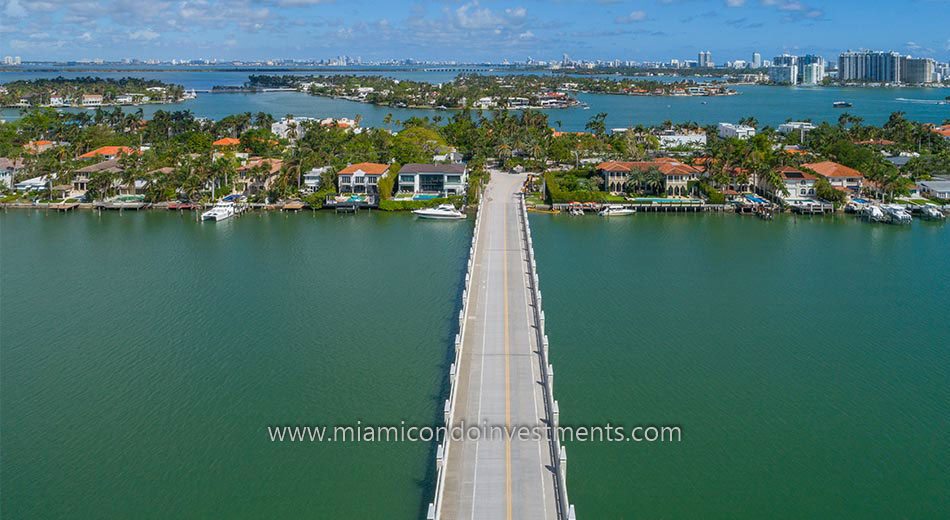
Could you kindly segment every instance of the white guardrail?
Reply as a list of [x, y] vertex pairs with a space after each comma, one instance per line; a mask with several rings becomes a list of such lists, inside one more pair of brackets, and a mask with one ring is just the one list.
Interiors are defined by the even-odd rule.
[[[450, 390], [449, 396], [444, 405], [444, 423], [448, 432], [453, 422], [457, 397], [457, 375], [459, 371], [468, 312], [474, 262], [483, 211], [481, 200], [484, 195], [483, 190], [476, 212], [475, 223], [464, 282], [464, 287], [462, 295], [462, 307], [459, 313], [459, 331], [454, 340], [454, 361], [450, 366], [449, 372]], [[433, 502], [429, 504], [426, 516], [427, 520], [436, 520], [441, 518], [441, 510], [446, 474], [445, 466], [452, 444], [450, 435], [446, 435], [442, 443], [437, 447], [436, 460], [437, 476]]]
[[[545, 317], [540, 305], [542, 301], [532, 240], [525, 202], [522, 195], [519, 208], [521, 227], [526, 246], [532, 296], [534, 303], [534, 316], [537, 327], [538, 341], [541, 346], [540, 363], [542, 367], [542, 380], [544, 387], [546, 414], [551, 428], [549, 438], [556, 468], [554, 481], [557, 489], [558, 517], [567, 520], [576, 520], [575, 508], [569, 503], [566, 482], [567, 461], [566, 448], [562, 446], [556, 432], [559, 422], [559, 410], [557, 401], [553, 397], [553, 367], [549, 361], [549, 341], [545, 331]], [[444, 422], [447, 428], [451, 427], [454, 417], [457, 389], [456, 383], [460, 365], [463, 341], [467, 319], [469, 294], [471, 290], [472, 270], [478, 243], [478, 235], [480, 230], [483, 204], [479, 204], [476, 215], [475, 224], [465, 278], [465, 286], [462, 296], [462, 308], [459, 314], [459, 331], [454, 340], [455, 358], [450, 367], [450, 394], [444, 405]], [[445, 467], [451, 448], [451, 436], [446, 436], [442, 444], [438, 445], [436, 456], [437, 476], [433, 502], [428, 505], [427, 520], [439, 520], [441, 516], [441, 508], [446, 474]]]

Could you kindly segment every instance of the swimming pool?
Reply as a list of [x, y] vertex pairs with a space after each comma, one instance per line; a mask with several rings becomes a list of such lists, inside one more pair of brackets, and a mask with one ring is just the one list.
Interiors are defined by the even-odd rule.
[[857, 198], [853, 198], [852, 201], [859, 204], [867, 204], [870, 202], [865, 199]]
[[418, 194], [413, 196], [412, 200], [430, 200], [434, 199], [439, 198], [439, 195], [435, 194]]
[[661, 203], [670, 204], [695, 204], [702, 203], [702, 200], [696, 199], [678, 199], [656, 198], [635, 198], [629, 200], [634, 203], [643, 204]]
[[757, 195], [746, 194], [745, 196], [749, 201], [760, 204], [768, 204], [768, 201], [766, 199], [756, 196]]

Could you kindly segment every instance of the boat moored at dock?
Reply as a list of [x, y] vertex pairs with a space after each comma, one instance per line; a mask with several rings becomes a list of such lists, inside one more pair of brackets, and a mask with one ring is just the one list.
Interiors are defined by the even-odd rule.
[[412, 213], [417, 216], [424, 219], [443, 220], [454, 220], [465, 219], [467, 215], [456, 209], [454, 205], [450, 204], [442, 204], [435, 208], [429, 208], [414, 210]]
[[912, 219], [912, 215], [903, 206], [895, 204], [882, 206], [882, 209], [887, 218], [890, 223], [901, 224], [911, 223]]
[[628, 207], [621, 205], [606, 205], [598, 214], [605, 217], [612, 216], [627, 216], [632, 215], [636, 213], [636, 209]]
[[213, 208], [201, 214], [201, 220], [210, 220], [219, 221], [227, 219], [235, 215], [237, 211], [234, 202], [232, 201], [221, 200], [212, 207]]

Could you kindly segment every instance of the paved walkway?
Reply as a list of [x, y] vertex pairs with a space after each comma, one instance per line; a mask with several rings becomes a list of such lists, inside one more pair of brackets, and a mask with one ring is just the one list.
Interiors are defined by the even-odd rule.
[[[495, 173], [486, 191], [472, 272], [471, 293], [458, 378], [455, 425], [487, 425], [491, 427], [544, 426], [545, 411], [537, 339], [527, 271], [526, 252], [521, 228], [518, 191], [525, 180], [525, 175]], [[556, 492], [551, 449], [546, 430], [539, 428], [543, 432], [540, 438], [509, 438], [501, 433], [489, 439], [453, 441], [447, 462], [441, 517], [447, 519], [557, 519]]]

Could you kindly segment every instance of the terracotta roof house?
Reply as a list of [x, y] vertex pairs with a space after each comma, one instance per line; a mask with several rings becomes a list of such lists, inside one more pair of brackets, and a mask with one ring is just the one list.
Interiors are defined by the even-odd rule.
[[833, 187], [846, 189], [857, 194], [863, 188], [865, 179], [862, 173], [852, 168], [830, 161], [804, 164], [801, 167], [810, 170], [827, 179]]
[[644, 172], [654, 169], [658, 170], [663, 176], [663, 189], [667, 195], [686, 196], [689, 191], [688, 182], [697, 180], [702, 170], [693, 166], [685, 164], [671, 158], [659, 158], [652, 161], [627, 162], [617, 161], [609, 161], [599, 164], [596, 169], [603, 175], [606, 189], [611, 192], [622, 192], [630, 173], [636, 170]]
[[23, 145], [23, 147], [27, 153], [36, 154], [41, 153], [55, 146], [55, 142], [48, 140], [38, 140], [34, 141], [31, 141]]
[[14, 178], [17, 172], [23, 168], [25, 163], [22, 158], [11, 159], [4, 157], [0, 157], [0, 187], [12, 188], [14, 184]]
[[772, 195], [783, 199], [806, 198], [815, 196], [815, 184], [818, 177], [810, 173], [792, 167], [784, 166], [776, 169], [783, 180], [787, 195], [772, 186], [760, 186], [763, 190]]
[[104, 146], [83, 154], [78, 157], [81, 159], [97, 158], [110, 159], [115, 158], [123, 154], [141, 153], [132, 148], [127, 146]]
[[277, 178], [282, 166], [282, 160], [276, 159], [266, 159], [258, 157], [250, 158], [243, 166], [237, 169], [238, 176], [235, 183], [244, 194], [255, 194], [269, 190]]
[[950, 125], [943, 125], [945, 126], [934, 127], [933, 131], [947, 140], [950, 140]]
[[240, 144], [240, 140], [235, 138], [226, 137], [217, 140], [212, 143], [213, 146], [218, 147], [223, 147], [236, 146]]
[[374, 194], [378, 193], [378, 185], [379, 179], [389, 174], [389, 165], [377, 163], [359, 163], [349, 165], [338, 172], [338, 188], [341, 193], [359, 193]]

